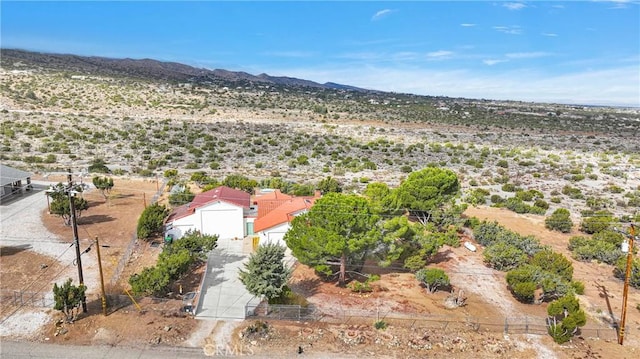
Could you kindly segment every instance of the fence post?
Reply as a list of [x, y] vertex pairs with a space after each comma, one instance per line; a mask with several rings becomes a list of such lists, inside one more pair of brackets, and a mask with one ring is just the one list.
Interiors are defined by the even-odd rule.
[[508, 319], [509, 318], [505, 317], [504, 329], [504, 333], [507, 334], [508, 334]]
[[528, 334], [528, 317], [525, 317], [525, 333]]

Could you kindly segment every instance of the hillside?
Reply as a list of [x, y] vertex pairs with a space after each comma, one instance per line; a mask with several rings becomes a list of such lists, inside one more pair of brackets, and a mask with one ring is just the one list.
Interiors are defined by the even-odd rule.
[[[561, 207], [569, 210], [574, 224], [580, 223], [584, 210], [610, 210], [619, 225], [626, 225], [640, 210], [640, 139], [636, 134], [640, 121], [640, 109], [634, 109], [446, 98], [368, 91], [334, 83], [318, 84], [303, 80], [218, 70], [197, 69], [186, 65], [148, 60], [111, 59], [2, 50], [0, 93], [0, 155], [3, 163], [47, 176], [70, 169], [89, 178], [87, 167], [100, 159], [119, 177], [161, 177], [166, 169], [177, 169], [181, 180], [188, 181], [192, 173], [201, 171], [219, 180], [230, 174], [242, 174], [260, 181], [275, 177], [312, 186], [328, 175], [338, 180], [346, 191], [361, 191], [369, 182], [384, 182], [394, 187], [411, 172], [433, 164], [454, 170], [463, 185], [460, 201], [483, 207], [515, 196], [516, 189], [539, 191], [548, 207], [546, 215]], [[541, 231], [542, 216], [519, 215], [537, 223], [526, 230], [545, 235], [544, 242], [566, 252], [566, 235]], [[600, 273], [618, 293], [620, 282], [611, 276], [611, 266], [585, 262], [582, 273]], [[596, 282], [584, 284], [591, 292], [590, 320], [598, 321], [605, 305], [594, 291]], [[505, 220], [501, 213], [483, 212], [487, 218]], [[468, 264], [489, 271], [480, 260]], [[638, 304], [638, 291], [633, 291], [632, 309]], [[635, 315], [630, 333], [637, 333], [638, 323]], [[488, 194], [479, 197], [478, 188]]]

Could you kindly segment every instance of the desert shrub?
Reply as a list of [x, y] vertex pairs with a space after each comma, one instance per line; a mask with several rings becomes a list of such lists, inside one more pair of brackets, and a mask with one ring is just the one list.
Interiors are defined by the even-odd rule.
[[623, 254], [620, 249], [620, 246], [614, 243], [603, 240], [579, 236], [570, 238], [568, 249], [572, 252], [572, 256], [576, 259], [582, 261], [588, 261], [595, 260], [609, 264], [614, 264]]
[[506, 183], [501, 187], [502, 191], [509, 192], [516, 192], [517, 188], [515, 184], [511, 183]]
[[527, 262], [528, 258], [525, 252], [520, 249], [516, 246], [505, 241], [501, 241], [493, 244], [490, 247], [486, 248], [483, 254], [485, 263], [498, 270], [503, 271], [507, 271], [517, 267]]
[[534, 214], [541, 215], [545, 215], [547, 211], [547, 208], [537, 207], [539, 206], [533, 205], [535, 206], [530, 206], [529, 211], [529, 213]]
[[562, 190], [562, 193], [572, 199], [584, 199], [584, 196], [579, 188], [576, 188], [569, 185], [565, 185]]
[[[172, 281], [177, 280], [187, 272], [191, 265], [204, 259], [203, 252], [211, 250], [214, 247], [217, 240], [217, 236], [202, 235], [197, 232], [188, 231], [183, 237], [165, 246], [159, 256], [155, 266], [146, 268], [140, 273], [136, 273], [129, 278], [129, 283], [134, 294], [139, 295], [149, 295], [162, 296], [167, 292]], [[179, 243], [184, 239], [185, 243]]]
[[495, 242], [497, 237], [501, 232], [505, 231], [507, 230], [496, 221], [492, 222], [483, 221], [475, 227], [473, 232], [475, 240], [479, 243], [484, 246], [488, 246]]
[[590, 234], [596, 233], [604, 230], [610, 227], [610, 226], [614, 221], [614, 219], [610, 212], [604, 210], [599, 211], [583, 213], [583, 219], [581, 223], [581, 231]]
[[495, 204], [501, 204], [505, 202], [505, 200], [500, 196], [496, 194], [495, 194], [490, 197], [491, 202]]
[[109, 169], [106, 165], [104, 160], [102, 159], [94, 159], [92, 163], [89, 165], [88, 170], [91, 173], [110, 173]]
[[577, 333], [579, 327], [586, 325], [586, 316], [583, 310], [581, 310], [578, 299], [573, 295], [568, 295], [551, 302], [547, 308], [548, 318], [548, 331], [556, 343], [561, 344], [570, 340], [573, 335]]
[[525, 203], [520, 199], [515, 197], [514, 197], [507, 199], [505, 206], [505, 207], [514, 212], [517, 213], [521, 214], [528, 213], [531, 211], [531, 206], [530, 206]]
[[506, 276], [506, 280], [510, 290], [516, 299], [524, 303], [533, 303], [535, 291], [537, 289], [538, 285], [536, 281], [538, 274], [541, 270], [539, 267], [530, 265], [523, 265], [509, 271]]
[[148, 239], [162, 233], [164, 220], [169, 213], [169, 210], [163, 205], [156, 203], [154, 203], [143, 210], [137, 224], [137, 237], [140, 239]]
[[572, 287], [574, 292], [579, 295], [583, 295], [584, 294], [585, 286], [583, 282], [579, 281], [572, 281], [571, 283], [571, 287]]
[[482, 205], [486, 203], [487, 198], [486, 197], [491, 193], [487, 190], [482, 188], [476, 188], [470, 191], [465, 199], [466, 202], [472, 205]]
[[573, 273], [573, 269], [572, 262], [560, 253], [557, 253], [550, 250], [544, 250], [536, 253], [530, 260], [530, 264], [543, 268], [547, 272], [553, 273], [558, 275], [566, 281], [571, 281]]
[[[632, 260], [631, 269], [629, 280], [629, 285], [637, 289], [640, 289], [640, 258], [636, 258]], [[614, 276], [619, 279], [624, 280], [626, 272], [627, 255], [623, 257], [618, 259], [616, 266], [614, 270]]]
[[545, 201], [541, 199], [536, 199], [534, 203], [534, 206], [545, 210], [549, 209], [549, 204]]
[[384, 321], [383, 320], [379, 320], [374, 323], [374, 325], [375, 329], [379, 330], [383, 330], [387, 328], [388, 324]]
[[573, 223], [571, 219], [569, 210], [563, 208], [559, 208], [554, 211], [551, 216], [547, 217], [545, 220], [545, 227], [552, 230], [556, 230], [565, 233], [569, 233], [573, 227]]

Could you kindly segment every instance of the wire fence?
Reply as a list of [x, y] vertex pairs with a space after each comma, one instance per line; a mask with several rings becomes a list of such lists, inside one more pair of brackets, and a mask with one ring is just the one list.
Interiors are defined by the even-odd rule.
[[[298, 305], [270, 305], [264, 301], [258, 304], [249, 304], [245, 306], [246, 319], [305, 321], [317, 321], [335, 324], [352, 325], [372, 325], [376, 322], [382, 321], [387, 325], [420, 329], [447, 331], [501, 332], [507, 334], [521, 334], [544, 335], [548, 334], [546, 318], [540, 317], [485, 317], [442, 315], [415, 313], [382, 312], [367, 310], [342, 309], [329, 315], [321, 312], [312, 306], [305, 307]], [[577, 334], [584, 337], [611, 340], [617, 340], [617, 328], [609, 326], [588, 325], [580, 328]]]
[[15, 290], [2, 290], [0, 293], [0, 302], [4, 306], [16, 306], [39, 307], [54, 307], [54, 299], [51, 292], [35, 292]]
[[[130, 241], [127, 247], [119, 261], [109, 281], [110, 285], [116, 285], [119, 280], [121, 275], [130, 259], [132, 254], [136, 247], [137, 241], [137, 234], [133, 233]], [[151, 204], [156, 203], [163, 192], [167, 182], [165, 178], [158, 190], [154, 195], [151, 200]]]

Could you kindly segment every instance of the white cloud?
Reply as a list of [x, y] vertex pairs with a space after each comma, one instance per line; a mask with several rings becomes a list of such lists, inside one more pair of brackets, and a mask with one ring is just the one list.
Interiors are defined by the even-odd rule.
[[364, 88], [423, 95], [510, 100], [567, 103], [575, 104], [640, 106], [640, 90], [637, 85], [640, 81], [636, 65], [632, 65], [596, 71], [587, 71], [558, 75], [520, 69], [507, 71], [469, 70], [443, 70], [419, 68], [399, 68], [387, 66], [350, 66], [336, 65], [332, 67], [312, 69], [305, 68], [269, 70], [265, 72], [278, 76], [283, 75], [307, 79], [321, 83], [332, 81]]
[[550, 56], [550, 54], [545, 52], [522, 52], [518, 53], [507, 53], [504, 57], [511, 59], [521, 59], [538, 58], [543, 57]]
[[502, 5], [502, 6], [510, 10], [520, 10], [526, 7], [527, 7], [524, 3], [516, 2], [508, 2], [503, 4]]
[[548, 37], [556, 37], [559, 35], [555, 33], [543, 33], [540, 35]]
[[463, 23], [461, 24], [460, 25], [460, 26], [465, 27], [474, 27], [477, 25], [473, 23]]
[[377, 12], [373, 15], [371, 19], [372, 21], [376, 21], [381, 19], [389, 15], [394, 12], [394, 10], [388, 9], [384, 9]]
[[499, 32], [512, 35], [518, 35], [522, 34], [522, 29], [518, 26], [493, 26], [493, 29]]
[[449, 57], [454, 54], [453, 53], [452, 51], [440, 50], [439, 51], [431, 52], [427, 53], [427, 57], [430, 58], [445, 58]]
[[506, 62], [509, 60], [503, 59], [486, 59], [482, 61], [485, 65], [492, 66], [501, 63]]

